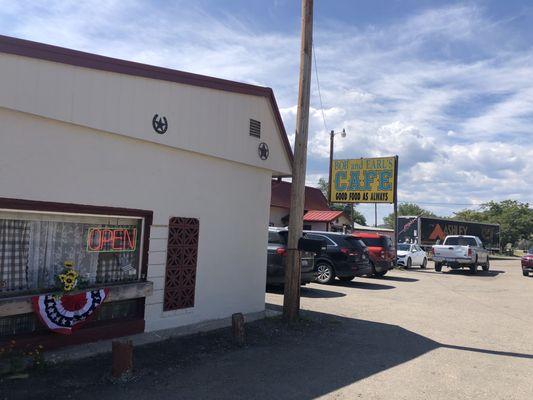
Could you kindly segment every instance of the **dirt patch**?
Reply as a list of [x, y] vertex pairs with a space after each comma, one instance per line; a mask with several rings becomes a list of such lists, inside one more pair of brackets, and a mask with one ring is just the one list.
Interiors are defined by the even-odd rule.
[[168, 387], [177, 375], [186, 374], [187, 370], [234, 353], [250, 351], [254, 348], [268, 348], [282, 344], [293, 345], [305, 339], [309, 335], [331, 327], [332, 321], [328, 322], [321, 318], [303, 317], [295, 326], [289, 327], [276, 317], [257, 321], [246, 325], [246, 346], [240, 347], [232, 342], [230, 327], [205, 333], [169, 339], [156, 343], [134, 347], [134, 372], [120, 381], [114, 381], [110, 378], [111, 364], [111, 357], [109, 353], [77, 361], [71, 361], [49, 366], [44, 371], [29, 371], [29, 377], [20, 379], [11, 379], [4, 377], [0, 379], [1, 392], [0, 399], [10, 400], [21, 399], [43, 399], [96, 398], [127, 389], [144, 393]]

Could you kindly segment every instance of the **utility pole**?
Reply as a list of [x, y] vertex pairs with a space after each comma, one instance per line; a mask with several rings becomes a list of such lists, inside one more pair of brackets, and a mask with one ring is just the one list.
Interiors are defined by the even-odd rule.
[[299, 89], [293, 164], [292, 173], [291, 198], [287, 253], [285, 275], [283, 317], [289, 322], [294, 322], [299, 318], [300, 300], [301, 270], [301, 263], [300, 254], [297, 248], [299, 239], [302, 235], [303, 225], [306, 167], [308, 132], [312, 54], [313, 4], [313, 0], [302, 0], [302, 23], [301, 44]]
[[344, 128], [341, 132], [334, 132], [334, 130], [331, 130], [330, 135], [330, 146], [329, 165], [329, 169], [328, 190], [328, 204], [331, 208], [332, 203], [331, 194], [332, 172], [332, 168], [334, 149], [334, 139], [335, 135], [340, 134], [343, 138], [346, 137], [346, 132]]
[[329, 164], [329, 168], [328, 189], [328, 197], [327, 202], [328, 200], [328, 204], [331, 208], [332, 203], [331, 200], [331, 192], [332, 172], [333, 153], [334, 147], [334, 138], [335, 134], [333, 130], [331, 130], [330, 135], [330, 145]]
[[377, 203], [374, 203], [375, 209], [375, 222], [374, 226], [377, 227]]

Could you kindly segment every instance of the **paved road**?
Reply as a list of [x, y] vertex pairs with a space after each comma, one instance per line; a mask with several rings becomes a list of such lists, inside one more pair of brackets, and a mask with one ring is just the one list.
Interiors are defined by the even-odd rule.
[[[373, 339], [377, 358], [383, 360], [383, 367], [369, 375], [324, 394], [322, 398], [349, 399], [360, 398], [371, 399], [533, 399], [533, 278], [522, 277], [518, 261], [508, 261], [493, 261], [489, 273], [479, 272], [474, 276], [462, 271], [435, 272], [431, 262], [426, 271], [415, 267], [407, 271], [395, 270], [383, 279], [357, 279], [349, 284], [341, 283], [331, 286], [312, 284], [302, 290], [302, 308], [328, 314], [335, 314], [348, 320], [376, 322]], [[267, 302], [281, 305], [282, 295], [269, 292]], [[396, 336], [390, 334], [391, 324], [400, 329]], [[386, 341], [380, 350], [380, 330]], [[355, 353], [346, 352], [344, 358], [357, 357]], [[368, 337], [360, 339], [355, 331], [354, 340], [368, 341]], [[392, 352], [388, 358], [385, 348]], [[396, 360], [391, 364], [390, 357]]]
[[[49, 367], [43, 372], [18, 381], [0, 380], [0, 400], [97, 399], [130, 400], [203, 399], [255, 399], [380, 399], [384, 400], [533, 399], [533, 278], [523, 278], [517, 261], [492, 262], [492, 271], [472, 276], [465, 272], [435, 273], [430, 264], [427, 270], [392, 271], [385, 279], [357, 278], [354, 282], [323, 286], [312, 284], [302, 290], [303, 323], [289, 329], [278, 317], [246, 324], [247, 345], [241, 349], [232, 343], [229, 329], [165, 341], [135, 348], [135, 369], [131, 380], [121, 383], [109, 382], [110, 358], [109, 354], [64, 365]], [[266, 299], [270, 308], [278, 309], [283, 299], [280, 293], [267, 293]]]

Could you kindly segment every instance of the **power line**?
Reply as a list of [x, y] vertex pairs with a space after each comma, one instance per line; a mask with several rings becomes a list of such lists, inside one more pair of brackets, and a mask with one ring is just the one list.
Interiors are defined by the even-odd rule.
[[433, 202], [429, 202], [411, 201], [399, 201], [399, 203], [405, 203], [403, 204], [412, 203], [416, 204], [433, 205], [448, 205], [467, 206], [481, 206], [485, 203], [449, 203]]
[[315, 52], [314, 42], [312, 45], [312, 52], [314, 60], [315, 73], [315, 77], [316, 77], [318, 91], [321, 110], [322, 117], [325, 130], [328, 132], [325, 116], [323, 104], [322, 99], [320, 86], [316, 56], [316, 50]]

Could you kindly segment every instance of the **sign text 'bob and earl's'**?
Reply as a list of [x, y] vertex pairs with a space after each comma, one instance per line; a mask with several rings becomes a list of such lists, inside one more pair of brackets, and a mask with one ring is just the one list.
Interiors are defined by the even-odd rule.
[[397, 157], [383, 157], [381, 158], [367, 158], [339, 160], [333, 160], [332, 165], [332, 179], [330, 191], [331, 195], [330, 202], [351, 203], [394, 203], [395, 199], [394, 195], [396, 186]]

